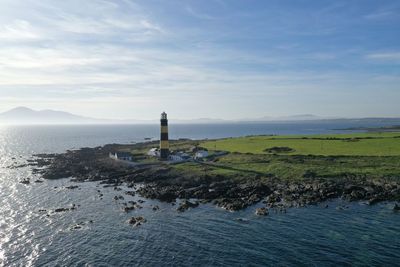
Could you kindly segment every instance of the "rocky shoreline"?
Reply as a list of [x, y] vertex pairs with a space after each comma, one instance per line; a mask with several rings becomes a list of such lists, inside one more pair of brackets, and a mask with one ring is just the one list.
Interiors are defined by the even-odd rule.
[[[291, 181], [278, 179], [280, 177], [260, 177], [260, 175], [251, 175], [234, 180], [231, 176], [205, 174], [201, 175], [180, 172], [163, 162], [157, 164], [140, 166], [132, 166], [116, 162], [108, 158], [108, 152], [128, 146], [137, 147], [143, 144], [136, 145], [109, 145], [93, 148], [83, 148], [79, 150], [68, 151], [62, 154], [45, 154], [37, 155], [28, 163], [33, 167], [33, 171], [46, 179], [70, 178], [74, 182], [99, 181], [103, 184], [111, 186], [118, 186], [124, 184], [133, 189], [130, 194], [138, 194], [143, 197], [168, 202], [174, 202], [178, 199], [184, 200], [176, 210], [181, 211], [196, 207], [201, 203], [212, 203], [231, 212], [243, 209], [257, 203], [262, 202], [264, 207], [255, 212], [260, 215], [267, 215], [269, 209], [283, 211], [291, 207], [301, 207], [317, 204], [330, 199], [341, 198], [350, 201], [363, 201], [371, 205], [383, 201], [400, 201], [400, 182], [392, 179], [361, 177], [351, 175], [328, 179], [320, 178], [312, 175]], [[195, 198], [196, 202], [188, 201]]]

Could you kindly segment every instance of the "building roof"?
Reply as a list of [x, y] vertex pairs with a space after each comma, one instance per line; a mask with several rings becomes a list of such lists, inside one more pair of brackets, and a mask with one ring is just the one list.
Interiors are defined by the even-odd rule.
[[114, 154], [118, 157], [132, 157], [132, 154], [128, 152], [115, 152]]

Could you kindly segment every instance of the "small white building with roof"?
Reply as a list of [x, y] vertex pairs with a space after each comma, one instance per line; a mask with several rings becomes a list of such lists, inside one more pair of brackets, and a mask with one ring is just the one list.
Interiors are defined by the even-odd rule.
[[157, 157], [161, 156], [160, 155], [160, 153], [159, 148], [151, 148], [147, 153], [148, 156]]
[[194, 156], [195, 159], [205, 158], [209, 156], [209, 155], [208, 151], [204, 150], [200, 150], [196, 152]]
[[190, 155], [186, 153], [179, 151], [178, 152], [174, 152], [169, 155], [169, 159], [173, 161], [183, 161], [188, 160], [190, 159]]
[[132, 161], [133, 159], [132, 154], [131, 154], [128, 152], [110, 152], [109, 155], [109, 157], [115, 160]]

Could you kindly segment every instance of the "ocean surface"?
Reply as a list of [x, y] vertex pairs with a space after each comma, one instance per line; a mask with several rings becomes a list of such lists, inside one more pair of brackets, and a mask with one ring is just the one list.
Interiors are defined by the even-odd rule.
[[[13, 169], [8, 167], [14, 164], [24, 164], [34, 153], [53, 153], [83, 147], [92, 147], [109, 143], [125, 143], [140, 142], [149, 137], [158, 138], [158, 125], [139, 125], [111, 126], [93, 125], [89, 126], [0, 126], [0, 266], [400, 266], [400, 214], [392, 211], [393, 203], [383, 203], [373, 206], [368, 206], [362, 203], [347, 203], [337, 200], [311, 207], [289, 210], [283, 214], [271, 214], [265, 217], [258, 217], [253, 213], [257, 205], [238, 212], [229, 212], [210, 205], [203, 205], [183, 213], [178, 213], [175, 206], [145, 199], [142, 209], [126, 214], [122, 209], [121, 201], [115, 201], [113, 196], [124, 195], [126, 201], [138, 199], [97, 183], [73, 183], [66, 179], [47, 181], [25, 185], [18, 182], [29, 176], [33, 182], [36, 178], [28, 167]], [[170, 125], [170, 137], [202, 139], [258, 134], [298, 134], [335, 133], [344, 128], [362, 126], [386, 126], [385, 122], [376, 122], [371, 124], [348, 122], [284, 123], [200, 125]], [[144, 216], [148, 221], [139, 227], [133, 227], [126, 222], [131, 216]], [[65, 212], [51, 213], [40, 211], [73, 206], [77, 209]], [[161, 210], [153, 211], [150, 205], [158, 205]], [[71, 185], [78, 185], [79, 189], [66, 189]], [[343, 205], [348, 208], [341, 210], [335, 208]]]

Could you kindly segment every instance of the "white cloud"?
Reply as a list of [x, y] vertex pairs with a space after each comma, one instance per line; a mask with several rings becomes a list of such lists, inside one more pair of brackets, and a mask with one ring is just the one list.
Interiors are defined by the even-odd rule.
[[365, 16], [366, 19], [376, 20], [378, 19], [382, 19], [390, 17], [394, 14], [392, 11], [377, 11], [379, 12], [372, 13]]
[[39, 33], [35, 30], [29, 22], [25, 20], [14, 20], [11, 24], [7, 24], [2, 26], [0, 24], [0, 40], [4, 40], [19, 41], [37, 39], [40, 37]]
[[392, 6], [386, 6], [382, 8], [380, 8], [364, 16], [365, 19], [370, 20], [384, 20], [398, 18], [399, 16], [399, 7], [395, 5], [390, 5]]
[[167, 32], [161, 26], [156, 23], [138, 8], [138, 6], [132, 3], [116, 2], [100, 0], [86, 1], [82, 1], [72, 0], [67, 2], [42, 0], [43, 1], [24, 1], [16, 0], [3, 4], [4, 8], [0, 12], [0, 39], [15, 40], [32, 39], [41, 37], [44, 41], [54, 40], [64, 42], [78, 40], [73, 35], [79, 35], [83, 38], [87, 38], [91, 35], [101, 35], [107, 37], [124, 37], [132, 39], [132, 35], [137, 36], [141, 34], [146, 35], [150, 33], [154, 35]]
[[[27, 101], [44, 108], [55, 106], [71, 107], [86, 111], [90, 114], [91, 110], [116, 110], [116, 116], [125, 112], [143, 114], [149, 106], [162, 104], [178, 113], [179, 109], [188, 109], [187, 116], [207, 116], [219, 110], [222, 115], [242, 116], [241, 110], [255, 113], [265, 109], [284, 111], [288, 103], [309, 103], [315, 97], [322, 99], [337, 95], [351, 88], [351, 94], [379, 88], [382, 84], [387, 87], [381, 90], [391, 90], [398, 81], [391, 76], [372, 77], [368, 74], [345, 70], [339, 71], [328, 64], [343, 64], [338, 60], [350, 55], [360, 54], [335, 50], [334, 45], [326, 47], [307, 47], [298, 35], [320, 33], [333, 26], [330, 22], [321, 26], [317, 23], [306, 31], [303, 22], [296, 20], [274, 24], [274, 17], [269, 17], [271, 26], [263, 28], [267, 33], [257, 31], [259, 24], [247, 28], [229, 29], [221, 20], [236, 19], [234, 14], [214, 17], [208, 14], [220, 14], [215, 10], [207, 10], [200, 5], [181, 9], [175, 15], [183, 17], [157, 17], [157, 6], [154, 10], [142, 8], [135, 2], [127, 0], [113, 1], [96, 0], [88, 1], [73, 0], [67, 1], [3, 0], [8, 2], [0, 11], [0, 96], [4, 99], [13, 99], [14, 103]], [[373, 53], [366, 55], [362, 63], [373, 64], [377, 61], [398, 62], [400, 58], [399, 52]], [[206, 20], [193, 22], [193, 17]], [[285, 40], [278, 40], [273, 37], [278, 36]], [[195, 115], [199, 111], [209, 113]], [[200, 103], [207, 103], [205, 109]], [[350, 61], [344, 60], [343, 66]]]
[[337, 58], [337, 55], [332, 53], [324, 53], [320, 52], [322, 53], [314, 53], [308, 56], [309, 58], [317, 60], [332, 60]]
[[159, 26], [145, 19], [141, 19], [143, 20], [140, 20], [141, 27], [142, 25], [145, 29], [158, 32], [163, 33], [165, 33], [165, 30], [164, 30]]
[[164, 30], [159, 26], [151, 22], [147, 19], [136, 18], [119, 18], [115, 17], [93, 18], [88, 17], [84, 18], [73, 15], [63, 14], [64, 15], [59, 15], [58, 19], [52, 19], [48, 22], [55, 26], [55, 30], [59, 30], [66, 32], [81, 34], [93, 34], [114, 35], [120, 32], [127, 34], [137, 33], [148, 34], [149, 32], [154, 33], [164, 33]]
[[207, 14], [196, 11], [193, 7], [189, 6], [187, 6], [186, 9], [187, 12], [192, 16], [198, 19], [209, 20], [214, 20], [218, 18]]
[[400, 62], [400, 52], [384, 52], [382, 53], [373, 53], [366, 55], [366, 58], [373, 60], [382, 61], [393, 61]]

